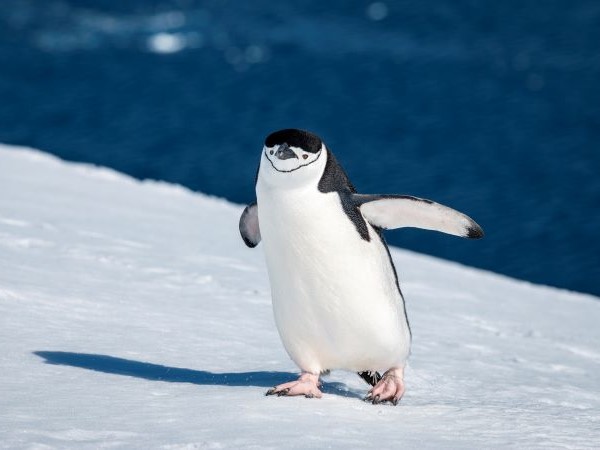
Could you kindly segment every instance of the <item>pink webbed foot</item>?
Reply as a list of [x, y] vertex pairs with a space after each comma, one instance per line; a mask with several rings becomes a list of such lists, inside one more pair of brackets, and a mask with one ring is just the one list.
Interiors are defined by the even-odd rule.
[[402, 397], [405, 391], [403, 376], [403, 368], [392, 368], [385, 372], [381, 379], [368, 393], [364, 400], [373, 404], [377, 404], [389, 401], [395, 406]]
[[271, 395], [286, 396], [294, 396], [303, 395], [307, 398], [322, 398], [322, 393], [319, 389], [319, 376], [304, 371], [300, 376], [298, 380], [278, 385], [270, 389], [266, 393], [267, 396]]

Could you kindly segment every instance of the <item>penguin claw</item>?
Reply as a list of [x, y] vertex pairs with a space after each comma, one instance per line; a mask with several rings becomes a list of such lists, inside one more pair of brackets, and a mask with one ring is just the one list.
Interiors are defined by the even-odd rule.
[[370, 391], [365, 400], [370, 401], [375, 405], [388, 403], [394, 406], [396, 406], [404, 393], [403, 370], [402, 368], [392, 368], [385, 373], [379, 383]]
[[311, 373], [303, 372], [297, 381], [292, 381], [275, 386], [267, 391], [265, 395], [270, 396], [270, 395], [285, 396], [304, 396], [308, 398], [320, 398], [322, 394], [318, 387], [319, 385], [317, 375]]
[[372, 400], [372, 394], [370, 391], [363, 399], [363, 401], [368, 402]]

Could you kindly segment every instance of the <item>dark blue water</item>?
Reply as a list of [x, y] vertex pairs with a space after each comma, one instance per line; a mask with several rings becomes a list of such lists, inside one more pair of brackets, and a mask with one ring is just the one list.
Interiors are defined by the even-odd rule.
[[109, 166], [137, 177], [163, 179], [242, 203], [252, 201], [255, 168], [265, 135], [278, 128], [297, 127], [313, 130], [326, 140], [361, 192], [410, 194], [430, 198], [468, 213], [484, 227], [487, 238], [474, 242], [418, 230], [402, 230], [388, 233], [390, 243], [540, 283], [600, 294], [600, 245], [597, 235], [600, 223], [600, 5], [597, 0], [514, 1], [495, 2], [446, 0], [375, 3], [359, 1], [226, 1], [3, 0], [0, 10], [0, 142], [34, 146], [70, 160], [86, 161]]

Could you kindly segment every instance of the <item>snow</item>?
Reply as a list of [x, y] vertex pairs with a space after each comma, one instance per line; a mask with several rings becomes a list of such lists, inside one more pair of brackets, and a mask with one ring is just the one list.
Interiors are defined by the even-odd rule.
[[325, 379], [324, 399], [264, 397], [267, 387], [293, 378], [297, 372], [280, 343], [272, 318], [268, 282], [261, 248], [247, 249], [238, 235], [237, 224], [243, 207], [164, 183], [135, 180], [107, 169], [64, 162], [35, 150], [0, 145], [0, 447], [5, 448], [336, 448], [342, 447], [415, 448], [591, 448], [600, 446], [600, 302], [594, 297], [531, 284], [393, 248], [413, 333], [413, 349], [406, 377], [407, 393], [398, 407], [360, 402], [367, 387], [355, 374], [335, 371]]

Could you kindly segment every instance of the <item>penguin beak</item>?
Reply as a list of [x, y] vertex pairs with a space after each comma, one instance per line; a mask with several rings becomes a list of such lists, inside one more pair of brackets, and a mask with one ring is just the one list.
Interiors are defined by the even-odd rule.
[[298, 157], [289, 147], [287, 143], [284, 143], [279, 146], [277, 152], [276, 150], [275, 155], [278, 159], [283, 160], [294, 158], [298, 159]]

